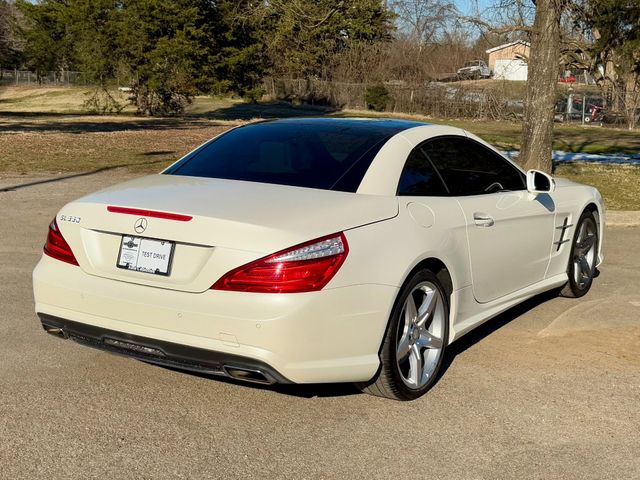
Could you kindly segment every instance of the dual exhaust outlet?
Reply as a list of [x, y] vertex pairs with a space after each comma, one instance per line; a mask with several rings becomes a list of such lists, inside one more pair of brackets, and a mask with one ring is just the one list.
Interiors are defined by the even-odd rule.
[[[262, 372], [261, 370], [232, 365], [222, 365], [221, 369], [214, 371], [207, 370], [207, 372], [217, 375], [223, 375], [234, 379], [252, 383], [267, 385], [271, 385], [277, 383], [274, 379]], [[43, 324], [43, 328], [47, 333], [63, 339], [67, 339], [71, 337], [64, 329], [60, 327]], [[136, 344], [131, 344], [127, 342], [123, 342], [117, 341], [120, 350], [124, 350], [126, 352], [139, 351], [140, 346]], [[171, 361], [164, 362], [159, 359], [152, 358], [151, 362], [165, 365], [175, 367]], [[137, 347], [138, 348], [121, 348], [126, 344]], [[116, 342], [103, 342], [114, 347]]]
[[55, 327], [51, 326], [43, 325], [44, 330], [45, 329], [46, 333], [65, 339], [69, 338], [68, 337], [63, 328]]

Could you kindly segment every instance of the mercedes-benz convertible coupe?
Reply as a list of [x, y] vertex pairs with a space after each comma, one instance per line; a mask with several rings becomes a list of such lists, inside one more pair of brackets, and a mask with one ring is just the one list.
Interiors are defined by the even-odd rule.
[[589, 291], [601, 256], [604, 208], [600, 193], [594, 188], [532, 170], [525, 172], [482, 139], [458, 128], [400, 120], [311, 118], [257, 122], [231, 129], [194, 150], [159, 174], [138, 178], [86, 196], [64, 206], [50, 224], [43, 256], [33, 274], [36, 310], [45, 331], [90, 346], [161, 365], [267, 384], [352, 382], [372, 394], [404, 401], [424, 395], [437, 379], [447, 346], [488, 319], [541, 292], [556, 289], [564, 296], [580, 297]]

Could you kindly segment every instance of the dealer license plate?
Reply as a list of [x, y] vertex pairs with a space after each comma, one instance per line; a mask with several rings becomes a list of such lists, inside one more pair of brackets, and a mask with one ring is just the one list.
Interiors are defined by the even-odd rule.
[[119, 255], [117, 263], [117, 267], [130, 270], [147, 273], [167, 276], [170, 272], [173, 253], [175, 243], [168, 241], [125, 235], [122, 238]]

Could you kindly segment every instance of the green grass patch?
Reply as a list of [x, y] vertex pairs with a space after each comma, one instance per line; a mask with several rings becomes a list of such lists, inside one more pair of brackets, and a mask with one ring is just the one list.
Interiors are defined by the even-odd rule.
[[634, 165], [608, 165], [580, 163], [558, 164], [553, 175], [568, 178], [577, 182], [594, 186], [599, 190], [603, 197], [607, 209], [614, 210], [640, 210], [640, 166]]
[[[52, 174], [87, 171], [122, 166], [141, 173], [157, 172], [193, 148], [234, 125], [250, 119], [295, 116], [348, 116], [405, 118], [456, 126], [472, 132], [502, 149], [519, 149], [521, 123], [505, 121], [481, 121], [429, 118], [424, 116], [356, 111], [332, 112], [322, 108], [305, 106], [292, 106], [284, 103], [250, 104], [225, 98], [197, 97], [189, 108], [188, 114], [181, 118], [143, 118], [125, 114], [113, 116], [98, 116], [61, 113], [53, 108], [62, 106], [62, 111], [74, 111], [73, 105], [80, 106], [88, 90], [79, 88], [67, 88], [54, 91], [19, 89], [0, 92], [0, 172], [29, 174], [39, 172]], [[563, 164], [557, 166], [555, 174], [578, 182], [596, 186], [601, 192], [609, 209], [640, 210], [640, 166], [582, 164]], [[556, 125], [554, 148], [570, 152], [640, 154], [640, 134], [626, 130], [588, 126]], [[33, 114], [31, 109], [41, 110]]]

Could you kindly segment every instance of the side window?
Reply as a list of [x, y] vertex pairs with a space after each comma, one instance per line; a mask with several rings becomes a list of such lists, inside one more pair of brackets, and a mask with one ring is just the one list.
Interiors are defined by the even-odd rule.
[[513, 191], [526, 189], [525, 177], [519, 170], [499, 155], [482, 145], [470, 139], [461, 137], [440, 137], [423, 144], [423, 149], [438, 170], [451, 194], [457, 196], [487, 194], [505, 190]]
[[399, 180], [398, 195], [403, 196], [446, 196], [448, 193], [438, 174], [434, 170], [433, 166], [421, 149], [417, 146], [409, 155]]

